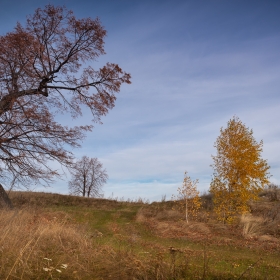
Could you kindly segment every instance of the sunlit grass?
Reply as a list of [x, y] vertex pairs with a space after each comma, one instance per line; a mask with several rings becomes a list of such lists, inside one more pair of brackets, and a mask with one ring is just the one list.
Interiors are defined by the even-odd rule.
[[161, 202], [152, 204], [99, 199], [87, 199], [49, 194], [25, 193], [21, 194], [13, 193], [12, 198], [17, 210], [0, 212], [0, 279], [148, 279], [280, 279], [279, 261], [279, 242], [263, 242], [244, 238], [244, 228], [242, 224], [234, 226], [221, 225], [210, 218], [208, 222], [191, 222], [187, 225], [181, 218], [181, 214], [172, 212], [172, 202]]

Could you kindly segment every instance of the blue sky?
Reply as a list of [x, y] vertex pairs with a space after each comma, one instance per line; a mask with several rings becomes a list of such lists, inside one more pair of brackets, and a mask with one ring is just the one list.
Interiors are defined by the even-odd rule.
[[[37, 7], [42, 7], [47, 4], [65, 5], [68, 9], [72, 9], [77, 17], [99, 17], [108, 32], [105, 42], [106, 55], [100, 58], [95, 65], [100, 66], [108, 61], [118, 63], [126, 71], [132, 74], [132, 85], [124, 85], [118, 96], [115, 108], [102, 120], [103, 125], [96, 124], [93, 132], [88, 134], [80, 149], [73, 151], [78, 158], [84, 155], [99, 158], [107, 170], [110, 179], [104, 187], [104, 194], [108, 197], [113, 193], [115, 197], [134, 198], [141, 197], [152, 200], [158, 200], [165, 194], [169, 199], [181, 184], [186, 169], [192, 179], [199, 179], [198, 189], [202, 192], [208, 190], [213, 171], [210, 166], [212, 162], [211, 155], [215, 154], [214, 142], [219, 135], [221, 127], [225, 127], [229, 119], [236, 115], [252, 130], [257, 141], [264, 140], [262, 157], [269, 162], [272, 183], [280, 184], [280, 123], [280, 1], [211, 1], [145, 1], [105, 1], [71, 1], [38, 1], [0, 0], [0, 34], [3, 35], [14, 27], [17, 21], [23, 23], [28, 14], [32, 14]], [[67, 183], [69, 176], [54, 184], [48, 191], [62, 193], [68, 193]], [[89, 112], [85, 112], [79, 123], [89, 123], [91, 119]], [[63, 123], [69, 122], [69, 118], [61, 119]]]

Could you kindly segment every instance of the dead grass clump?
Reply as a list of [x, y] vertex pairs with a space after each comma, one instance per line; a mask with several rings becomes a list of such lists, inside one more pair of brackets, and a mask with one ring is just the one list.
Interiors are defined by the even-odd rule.
[[193, 240], [203, 240], [208, 237], [211, 231], [207, 225], [203, 223], [195, 222], [191, 222], [187, 223], [187, 222], [182, 220], [178, 221], [159, 221], [153, 218], [149, 218], [151, 219], [146, 219], [144, 223], [152, 232], [158, 236], [165, 238], [187, 238]]
[[190, 224], [189, 225], [188, 229], [193, 232], [197, 232], [203, 234], [210, 234], [211, 232], [211, 231], [208, 226], [204, 223], [195, 222]]
[[261, 235], [263, 236], [259, 236], [258, 239], [260, 241], [274, 242], [279, 243], [280, 241], [279, 239], [270, 235]]
[[161, 210], [163, 211], [159, 212], [155, 215], [155, 219], [156, 219], [160, 221], [166, 220], [177, 221], [185, 217], [184, 216], [184, 215], [178, 211], [174, 210]]
[[271, 220], [278, 220], [280, 223], [280, 203], [278, 202], [267, 202], [262, 200], [260, 201], [252, 202], [250, 203], [251, 213], [257, 216], [262, 216], [263, 218], [267, 218]]
[[240, 222], [243, 227], [242, 234], [245, 238], [249, 238], [262, 235], [264, 231], [265, 228], [264, 227], [265, 220], [261, 217], [257, 217], [250, 214], [245, 214], [241, 216]]
[[86, 235], [78, 231], [75, 227], [68, 224], [66, 219], [59, 219], [54, 216], [52, 218], [48, 215], [39, 214], [29, 211], [0, 211], [0, 218], [1, 222], [0, 227], [0, 279], [48, 279], [52, 277], [60, 277], [60, 279], [72, 279], [72, 272], [82, 270], [84, 275], [89, 269], [88, 264], [88, 260], [81, 263], [79, 259], [87, 259], [88, 250], [92, 250], [91, 241]]
[[201, 210], [200, 210], [197, 215], [196, 220], [196, 221], [206, 223], [208, 223], [211, 217], [210, 218], [210, 213], [209, 211]]
[[264, 223], [265, 229], [265, 234], [267, 234], [272, 235], [276, 237], [280, 237], [280, 204], [278, 201], [270, 202], [265, 201], [261, 200], [250, 204], [251, 212], [254, 216], [258, 216], [263, 218], [265, 221], [265, 225]]
[[136, 221], [140, 221], [140, 220], [142, 221], [148, 218], [152, 218], [156, 216], [160, 211], [154, 207], [141, 207], [137, 212], [136, 217]]
[[136, 222], [142, 223], [145, 222], [146, 218], [144, 214], [139, 212], [138, 212], [136, 216], [136, 220], [135, 218]]
[[159, 221], [177, 221], [181, 220], [185, 218], [184, 214], [177, 210], [173, 209], [174, 203], [172, 202], [166, 202], [162, 203], [154, 203], [150, 205], [140, 208], [137, 213], [136, 218], [137, 221], [143, 221], [146, 219], [150, 219], [152, 218]]

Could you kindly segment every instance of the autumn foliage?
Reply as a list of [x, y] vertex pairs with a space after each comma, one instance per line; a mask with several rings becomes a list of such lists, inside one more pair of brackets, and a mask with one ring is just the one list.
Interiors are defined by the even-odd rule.
[[101, 55], [105, 54], [104, 47], [104, 39], [106, 32], [99, 19], [93, 19], [89, 18], [77, 19], [72, 12], [63, 7], [56, 7], [48, 5], [43, 9], [37, 9], [33, 15], [28, 17], [25, 25], [17, 24], [13, 31], [0, 37], [0, 161], [1, 181], [7, 186], [15, 185], [28, 186], [32, 183], [44, 182], [49, 184], [54, 176], [59, 175], [57, 171], [50, 162], [55, 161], [65, 166], [71, 166], [74, 157], [67, 147], [75, 148], [79, 146], [87, 131], [91, 131], [92, 127], [90, 123], [84, 125], [71, 127], [59, 123], [58, 118], [61, 114], [70, 114], [72, 118], [77, 118], [87, 109], [91, 111], [94, 122], [100, 122], [102, 116], [106, 115], [114, 106], [116, 98], [115, 94], [120, 91], [121, 84], [130, 83], [130, 75], [122, 70], [117, 64], [109, 63], [99, 69], [93, 68], [93, 62]]
[[214, 146], [217, 150], [217, 155], [212, 157], [214, 161], [213, 167], [214, 169], [214, 175], [210, 187], [210, 191], [214, 196], [215, 211], [219, 219], [225, 222], [231, 222], [234, 218], [236, 214], [244, 213], [249, 210], [248, 205], [248, 201], [257, 199], [259, 193], [269, 181], [269, 167], [266, 160], [262, 160], [261, 155], [263, 142], [258, 143], [253, 136], [253, 131], [248, 128], [242, 123], [238, 117], [233, 117], [228, 123], [225, 129], [221, 128], [220, 135], [217, 139]]
[[182, 186], [177, 189], [178, 193], [177, 196], [173, 195], [172, 198], [177, 201], [177, 206], [180, 210], [185, 212], [185, 218], [187, 222], [191, 219], [196, 219], [199, 210], [201, 205], [201, 199], [199, 196], [199, 192], [197, 189], [198, 180], [196, 180], [192, 181], [190, 177], [187, 174], [187, 172], [185, 172]]

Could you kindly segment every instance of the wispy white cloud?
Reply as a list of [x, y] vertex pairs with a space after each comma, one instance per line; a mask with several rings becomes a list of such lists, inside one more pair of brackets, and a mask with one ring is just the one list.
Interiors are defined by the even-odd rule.
[[[93, 131], [82, 144], [82, 148], [74, 151], [77, 158], [86, 155], [99, 158], [108, 172], [110, 179], [104, 190], [107, 196], [113, 192], [115, 196], [134, 197], [142, 196], [151, 199], [160, 199], [163, 194], [171, 195], [182, 182], [184, 170], [187, 170], [192, 178], [201, 180], [198, 188], [202, 191], [208, 189], [212, 174], [211, 163], [211, 154], [216, 153], [213, 145], [219, 133], [220, 128], [226, 126], [227, 122], [233, 115], [237, 115], [248, 127], [253, 129], [257, 141], [264, 140], [264, 149], [263, 156], [270, 164], [274, 182], [280, 184], [280, 161], [277, 153], [280, 149], [280, 125], [280, 101], [280, 59], [279, 55], [280, 41], [280, 33], [275, 27], [280, 21], [275, 8], [266, 10], [259, 5], [251, 6], [238, 1], [217, 4], [215, 1], [200, 6], [197, 1], [176, 1], [176, 5], [168, 1], [152, 4], [148, 1], [142, 1], [134, 5], [130, 2], [122, 1], [107, 7], [99, 3], [94, 11], [89, 8], [94, 6], [94, 1], [85, 1], [84, 7], [74, 1], [67, 1], [67, 5], [81, 16], [99, 16], [108, 30], [105, 47], [107, 55], [99, 59], [96, 65], [101, 65], [108, 61], [119, 63], [122, 68], [132, 74], [132, 84], [123, 87], [118, 97], [115, 108], [103, 119], [103, 125], [96, 125]], [[54, 191], [67, 192], [67, 180], [54, 185]], [[89, 123], [91, 119], [89, 112], [85, 111], [83, 118], [70, 123], [80, 124]], [[33, 12], [24, 10], [19, 14], [20, 18]], [[63, 116], [61, 120], [65, 123], [70, 121]]]

